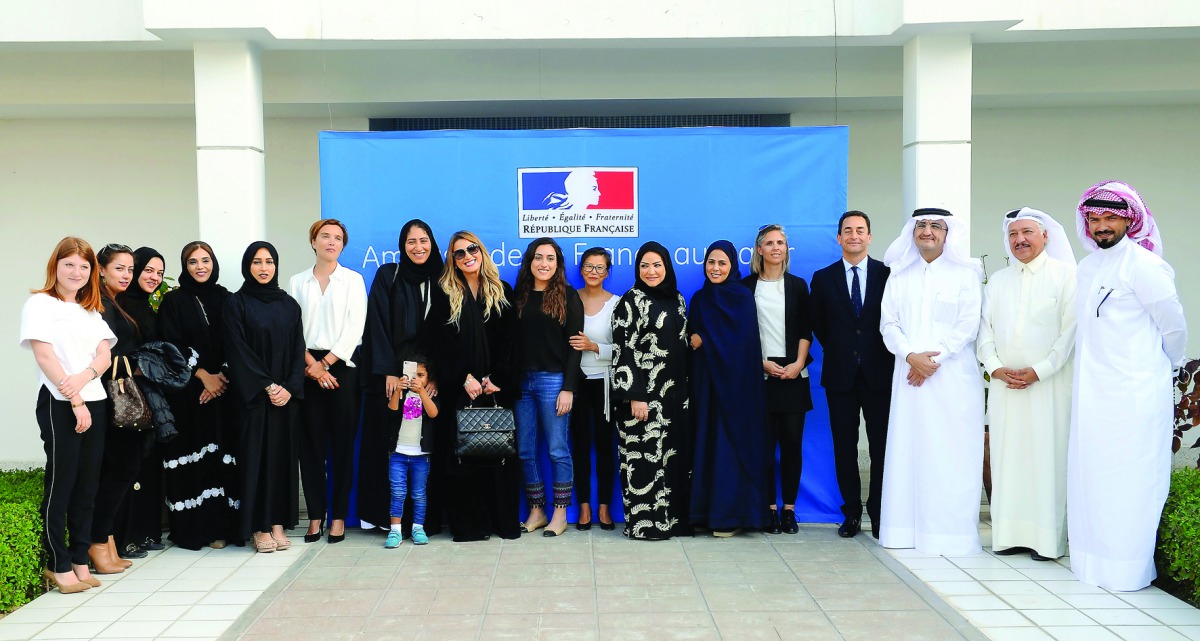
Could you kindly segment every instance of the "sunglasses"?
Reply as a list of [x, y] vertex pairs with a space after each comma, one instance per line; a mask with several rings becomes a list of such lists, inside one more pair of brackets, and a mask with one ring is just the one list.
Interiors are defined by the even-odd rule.
[[452, 255], [456, 261], [465, 259], [467, 255], [478, 256], [480, 252], [480, 245], [473, 243], [464, 248], [461, 248], [453, 251]]

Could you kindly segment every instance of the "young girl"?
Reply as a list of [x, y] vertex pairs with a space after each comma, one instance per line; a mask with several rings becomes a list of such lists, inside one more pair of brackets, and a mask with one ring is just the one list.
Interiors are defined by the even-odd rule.
[[[406, 373], [389, 399], [389, 437], [387, 442], [396, 444], [390, 456], [389, 474], [391, 489], [390, 530], [384, 547], [390, 549], [397, 548], [403, 540], [401, 526], [406, 498], [411, 494], [413, 507], [412, 541], [417, 545], [428, 544], [428, 538], [423, 527], [426, 510], [426, 484], [429, 475], [433, 420], [438, 416], [438, 407], [428, 389], [431, 382], [429, 360], [421, 355], [410, 355], [404, 364]], [[414, 362], [415, 374], [411, 374]]]

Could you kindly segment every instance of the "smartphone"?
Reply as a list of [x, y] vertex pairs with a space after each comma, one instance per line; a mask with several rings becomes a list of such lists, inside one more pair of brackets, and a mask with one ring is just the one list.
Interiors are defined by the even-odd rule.
[[413, 361], [404, 361], [402, 367], [402, 374], [410, 379], [410, 381], [416, 377], [417, 373], [417, 363]]

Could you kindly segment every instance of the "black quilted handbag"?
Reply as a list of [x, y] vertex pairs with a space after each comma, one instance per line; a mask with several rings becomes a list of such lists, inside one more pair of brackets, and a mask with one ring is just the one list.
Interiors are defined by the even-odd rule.
[[460, 460], [469, 459], [474, 462], [503, 463], [507, 459], [515, 456], [515, 422], [513, 412], [509, 409], [498, 406], [493, 396], [493, 407], [473, 407], [473, 404], [458, 410], [455, 454]]

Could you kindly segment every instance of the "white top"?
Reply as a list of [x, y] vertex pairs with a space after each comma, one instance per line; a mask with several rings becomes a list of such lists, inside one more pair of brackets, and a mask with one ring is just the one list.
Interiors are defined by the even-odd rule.
[[[87, 369], [95, 358], [100, 341], [108, 340], [110, 349], [117, 343], [117, 338], [97, 311], [88, 312], [76, 303], [62, 301], [48, 294], [35, 294], [28, 299], [21, 311], [20, 346], [32, 350], [31, 341], [36, 340], [51, 344], [57, 358], [68, 376], [79, 373]], [[83, 401], [100, 401], [107, 397], [101, 381], [97, 378], [85, 384], [79, 394]], [[50, 381], [39, 366], [39, 382], [49, 390], [56, 400], [68, 401], [57, 389], [57, 381]]]
[[[867, 258], [864, 254], [864, 256], [857, 266], [860, 285], [860, 294], [865, 301], [865, 295], [867, 284]], [[853, 275], [854, 273], [852, 269], [856, 265], [853, 265], [843, 258], [842, 261], [845, 272], [847, 291], [852, 292]]]
[[401, 408], [401, 412], [409, 411], [410, 407], [417, 418], [402, 418], [395, 451], [400, 454], [411, 456], [430, 454], [420, 449], [423, 418], [422, 402], [419, 394], [409, 391], [405, 395]]
[[597, 379], [604, 378], [607, 371], [612, 366], [612, 314], [619, 297], [614, 295], [605, 302], [600, 310], [594, 315], [584, 315], [584, 333], [589, 339], [598, 345], [599, 352], [586, 351], [582, 352], [580, 368], [587, 379]]
[[785, 304], [784, 277], [777, 280], [765, 280], [760, 277], [755, 290], [755, 299], [757, 310], [759, 331], [763, 358], [774, 357], [787, 357], [785, 326]]
[[301, 306], [305, 344], [308, 349], [328, 350], [351, 367], [356, 367], [351, 360], [355, 349], [361, 342], [366, 320], [367, 300], [365, 284], [361, 275], [339, 264], [330, 275], [326, 289], [323, 294], [319, 283], [311, 268], [290, 277], [288, 292]]

